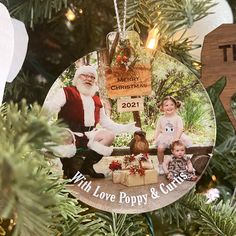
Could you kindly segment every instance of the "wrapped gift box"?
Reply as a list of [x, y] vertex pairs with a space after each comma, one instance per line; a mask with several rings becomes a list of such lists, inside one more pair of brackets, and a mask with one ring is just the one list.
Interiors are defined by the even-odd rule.
[[130, 174], [130, 172], [128, 171], [124, 173], [126, 174], [125, 175], [123, 179], [121, 180], [124, 180], [120, 183], [122, 184], [126, 186], [132, 187], [130, 186], [138, 186], [143, 185], [145, 184], [144, 180], [145, 176], [141, 176], [138, 174]]
[[158, 182], [158, 174], [156, 170], [154, 169], [150, 169], [152, 170], [145, 170], [145, 175], [141, 176], [138, 174], [130, 174], [130, 171], [128, 170], [115, 171], [113, 177], [113, 183], [120, 183], [126, 186], [137, 186], [149, 184], [153, 184]]
[[125, 176], [125, 171], [123, 170], [117, 170], [112, 173], [112, 177], [113, 183], [121, 183], [123, 180]]
[[158, 175], [157, 170], [153, 169], [149, 170], [145, 170], [144, 183], [145, 185], [149, 184], [153, 184], [158, 182]]
[[147, 161], [141, 161], [140, 164], [142, 167], [142, 168], [147, 169], [153, 169], [153, 167], [154, 169], [153, 164], [149, 158]]

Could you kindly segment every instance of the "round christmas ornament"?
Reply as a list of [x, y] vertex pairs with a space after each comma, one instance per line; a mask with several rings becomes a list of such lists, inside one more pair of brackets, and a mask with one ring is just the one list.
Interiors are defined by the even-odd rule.
[[107, 36], [107, 48], [93, 52], [79, 59], [62, 73], [50, 90], [44, 104], [44, 109], [64, 121], [68, 127], [65, 131], [67, 137], [62, 145], [50, 148], [51, 152], [60, 159], [60, 169], [64, 177], [72, 180], [68, 186], [74, 196], [83, 202], [93, 207], [107, 211], [121, 213], [138, 213], [156, 210], [172, 203], [188, 192], [201, 177], [210, 159], [215, 140], [215, 133], [216, 129], [213, 109], [208, 96], [203, 86], [191, 71], [178, 61], [168, 55], [158, 52], [153, 55], [151, 51], [141, 46], [139, 37], [136, 32], [113, 32]]

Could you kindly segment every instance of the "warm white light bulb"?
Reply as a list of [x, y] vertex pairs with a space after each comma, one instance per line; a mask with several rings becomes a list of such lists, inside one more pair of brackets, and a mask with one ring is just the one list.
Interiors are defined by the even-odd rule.
[[74, 13], [71, 9], [68, 9], [68, 10], [65, 15], [69, 21], [74, 21], [76, 17]]
[[149, 33], [146, 44], [146, 48], [154, 50], [157, 46], [157, 38], [158, 30], [155, 28], [153, 28]]
[[217, 179], [215, 175], [212, 175], [212, 180], [215, 182]]
[[151, 41], [148, 42], [147, 48], [152, 49], [154, 49], [156, 44], [156, 40], [157, 39], [153, 38], [149, 40]]

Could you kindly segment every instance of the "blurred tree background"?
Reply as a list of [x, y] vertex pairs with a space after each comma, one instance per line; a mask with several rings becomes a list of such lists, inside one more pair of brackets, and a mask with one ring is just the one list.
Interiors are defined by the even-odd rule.
[[[71, 64], [81, 57], [92, 51], [105, 47], [106, 34], [114, 30], [115, 23], [113, 3], [109, 0], [94, 1], [92, 0], [64, 1], [60, 0], [50, 1], [22, 1], [14, 0], [8, 2], [7, 6], [14, 17], [23, 20], [27, 26], [27, 30], [29, 35], [29, 43], [27, 56], [20, 75], [21, 79], [14, 82], [6, 92], [5, 101], [13, 100], [19, 102], [24, 96], [29, 104], [35, 101], [42, 104], [49, 89], [58, 76]], [[34, 17], [31, 22], [31, 7], [35, 9]], [[67, 17], [73, 17], [68, 19]]]
[[[43, 140], [49, 140], [57, 135], [56, 129], [48, 125], [46, 119], [40, 118], [38, 106], [34, 106], [28, 110], [26, 104], [20, 105], [8, 105], [2, 108], [1, 113], [0, 177], [0, 209], [5, 209], [0, 211], [0, 235], [20, 235], [24, 236], [41, 235], [63, 235], [67, 236], [86, 235], [154, 235], [162, 236], [199, 235], [223, 235], [232, 236], [236, 235], [235, 187], [236, 183], [236, 139], [235, 132], [219, 100], [219, 95], [225, 85], [225, 77], [207, 90], [213, 103], [216, 115], [218, 135], [213, 158], [205, 174], [199, 182], [196, 188], [196, 192], [192, 191], [174, 204], [157, 211], [138, 215], [121, 215], [99, 212], [94, 209], [89, 209], [69, 197], [69, 192], [65, 190], [65, 182], [50, 174], [50, 169], [46, 161], [35, 150], [44, 146]], [[109, 0], [0, 0], [9, 9], [11, 16], [22, 21], [26, 24], [29, 37], [29, 44], [26, 59], [21, 71], [13, 83], [6, 85], [4, 101], [8, 104], [11, 100], [19, 104], [24, 97], [28, 105], [38, 102], [42, 104], [52, 84], [63, 71], [77, 59], [92, 51], [105, 47], [106, 34], [117, 29], [113, 1]], [[190, 39], [174, 42], [170, 40], [173, 33], [206, 15], [214, 2], [210, 0], [202, 0], [200, 4], [193, 0], [127, 0], [127, 28], [138, 31], [144, 43], [148, 35], [148, 31], [158, 24], [162, 33], [159, 40], [160, 46], [159, 50], [167, 53], [182, 62], [198, 76], [199, 72], [195, 65], [195, 61], [188, 52], [193, 46]], [[236, 19], [236, 1], [228, 0]], [[123, 1], [119, 1], [119, 9], [123, 9]], [[204, 197], [208, 192], [208, 198]]]
[[[76, 60], [90, 52], [98, 50], [105, 47], [106, 43], [106, 35], [110, 32], [116, 30], [116, 22], [113, 4], [111, 0], [49, 0], [38, 1], [34, 0], [1, 0], [8, 8], [12, 16], [22, 21], [26, 24], [29, 37], [29, 42], [27, 55], [20, 75], [18, 75], [19, 79], [12, 84], [8, 86], [5, 95], [5, 101], [13, 100], [19, 102], [24, 96], [29, 103], [36, 101], [41, 105], [49, 89], [58, 76], [70, 65]], [[127, 1], [131, 11], [128, 11], [128, 29], [133, 29], [139, 31], [141, 39], [145, 42], [148, 35], [148, 31], [157, 23], [162, 23], [157, 18], [157, 13], [153, 13], [161, 7], [157, 6], [152, 11], [144, 8], [150, 6], [156, 1], [139, 1]], [[178, 52], [181, 50], [187, 50], [186, 41], [178, 43], [180, 45], [169, 45], [168, 38], [162, 37], [162, 50], [173, 56], [174, 53], [178, 60]], [[174, 32], [172, 29], [163, 29], [164, 36]], [[236, 11], [236, 3], [232, 0], [228, 0], [231, 5], [232, 9]], [[152, 15], [147, 18], [146, 11], [150, 11]], [[147, 19], [142, 24], [142, 18]], [[121, 6], [123, 1], [118, 1]], [[163, 0], [159, 2], [163, 5]], [[186, 57], [181, 60], [185, 61]]]

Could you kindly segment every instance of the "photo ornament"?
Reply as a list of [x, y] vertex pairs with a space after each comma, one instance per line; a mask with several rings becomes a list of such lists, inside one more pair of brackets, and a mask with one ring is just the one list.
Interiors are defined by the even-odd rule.
[[74, 197], [88, 205], [104, 211], [120, 213], [141, 213], [155, 210], [171, 204], [186, 194], [189, 190], [193, 188], [204, 172], [212, 156], [212, 151], [215, 144], [216, 130], [214, 111], [206, 90], [192, 71], [175, 59], [161, 52], [153, 52], [143, 47], [137, 33], [131, 32], [122, 35], [112, 32], [107, 37], [107, 48], [92, 52], [79, 59], [65, 70], [53, 84], [44, 102], [43, 109], [50, 114], [50, 119], [58, 119], [66, 125], [63, 131], [65, 137], [63, 142], [51, 148], [50, 152], [54, 156], [53, 163], [53, 169], [61, 174], [62, 178], [68, 179], [68, 186]]

